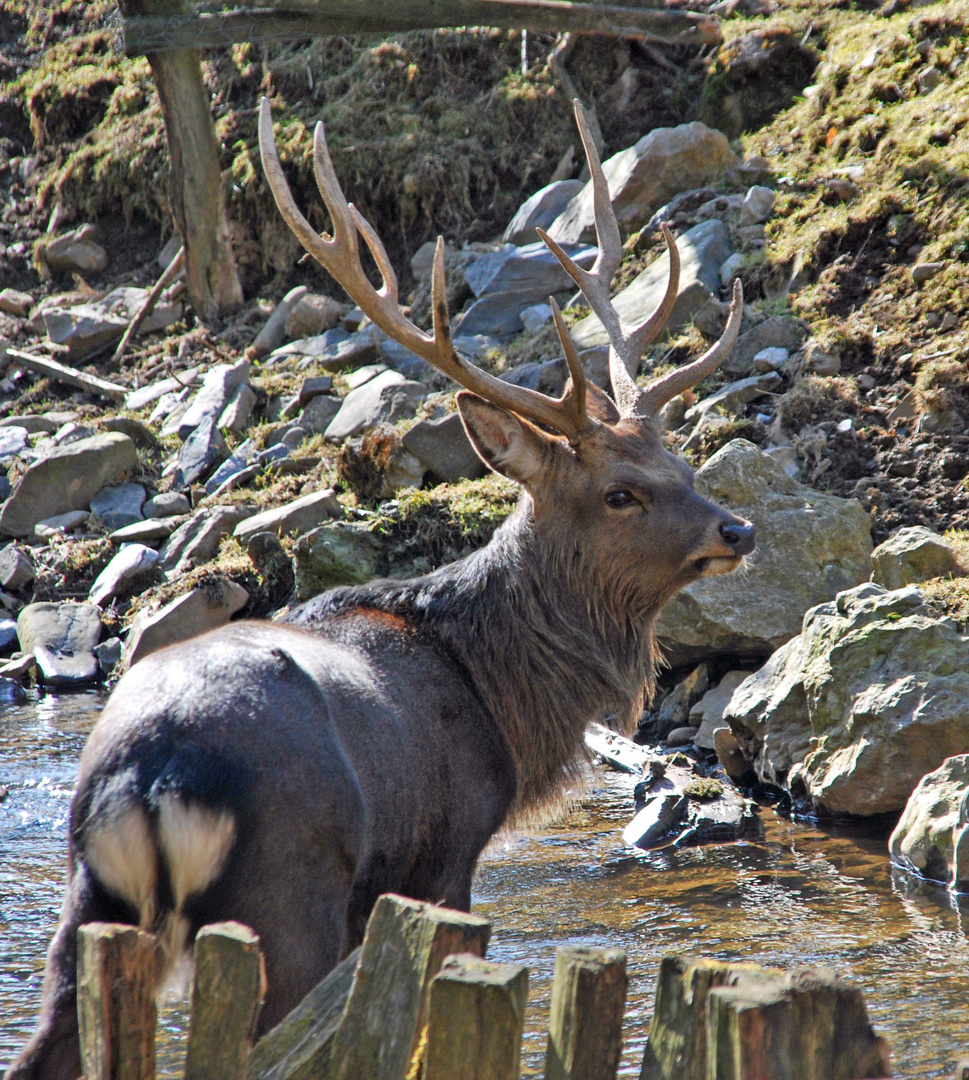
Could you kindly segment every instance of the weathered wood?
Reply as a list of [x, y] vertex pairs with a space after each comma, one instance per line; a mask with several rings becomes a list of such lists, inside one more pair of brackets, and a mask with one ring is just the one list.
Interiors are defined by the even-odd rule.
[[654, 1015], [640, 1076], [642, 1080], [844, 1080], [890, 1076], [888, 1046], [872, 1031], [860, 990], [828, 969], [800, 969], [790, 973], [743, 964], [727, 965], [711, 961], [694, 961], [680, 957], [666, 957], [662, 962]]
[[78, 930], [78, 1014], [83, 1080], [154, 1080], [156, 1015], [155, 994], [157, 963], [155, 938], [133, 926], [90, 922]]
[[545, 1080], [614, 1080], [618, 1067], [622, 1044], [622, 1026], [627, 985], [625, 952], [619, 949], [599, 949], [581, 946], [558, 948], [552, 994], [548, 1045], [545, 1069]]
[[329, 1076], [333, 1042], [344, 1011], [362, 949], [357, 948], [316, 986], [291, 1013], [257, 1043], [249, 1059], [247, 1075], [249, 1080], [320, 1080]]
[[235, 921], [207, 925], [197, 934], [194, 951], [194, 972], [185, 1073], [185, 1080], [243, 1080], [252, 1046], [255, 1026], [266, 989], [265, 969], [257, 934]]
[[99, 377], [66, 365], [47, 357], [38, 356], [9, 346], [6, 350], [8, 356], [14, 358], [19, 366], [58, 381], [99, 395], [121, 400], [129, 392], [129, 388], [110, 382]]
[[478, 25], [549, 32], [580, 32], [703, 45], [720, 43], [718, 20], [703, 14], [567, 2], [563, 0], [369, 0], [365, 6], [357, 0], [287, 0], [276, 7], [255, 3], [244, 9], [188, 15], [184, 10], [144, 11], [125, 10], [124, 33], [126, 51], [131, 56], [160, 50], [223, 46], [236, 42], [310, 36], [391, 32], [430, 28]]
[[528, 969], [515, 965], [497, 964], [464, 955], [449, 958], [431, 984], [423, 1080], [519, 1080], [521, 1043], [528, 986]]
[[330, 1076], [335, 1080], [404, 1080], [420, 1041], [425, 1021], [429, 986], [447, 956], [457, 952], [484, 956], [490, 934], [490, 923], [483, 918], [387, 894], [379, 899], [369, 920], [357, 972], [333, 1047]]

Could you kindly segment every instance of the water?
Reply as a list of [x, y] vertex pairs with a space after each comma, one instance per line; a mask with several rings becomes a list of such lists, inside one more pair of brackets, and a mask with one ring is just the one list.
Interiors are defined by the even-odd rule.
[[[661, 955], [677, 952], [784, 967], [806, 964], [828, 965], [855, 979], [864, 989], [871, 1020], [892, 1046], [896, 1075], [928, 1078], [948, 1075], [965, 1052], [969, 1021], [969, 951], [965, 914], [941, 888], [914, 882], [889, 868], [885, 838], [848, 830], [830, 831], [784, 820], [764, 810], [756, 839], [722, 847], [636, 854], [622, 847], [619, 832], [632, 814], [630, 781], [617, 774], [594, 770], [588, 791], [559, 823], [496, 839], [483, 857], [476, 882], [475, 911], [494, 920], [491, 958], [528, 965], [531, 975], [522, 1075], [541, 1076], [555, 947], [572, 942], [621, 947], [628, 952], [630, 983], [621, 1076], [638, 1076]], [[0, 807], [0, 1068], [6, 1064], [32, 1028], [39, 1000], [44, 951], [56, 920], [63, 883], [66, 818], [77, 758], [103, 700], [93, 694], [34, 699], [23, 706], [0, 706], [0, 782], [11, 791]], [[159, 1074], [178, 1075], [184, 1012], [179, 1005], [166, 1007], [161, 1016]]]

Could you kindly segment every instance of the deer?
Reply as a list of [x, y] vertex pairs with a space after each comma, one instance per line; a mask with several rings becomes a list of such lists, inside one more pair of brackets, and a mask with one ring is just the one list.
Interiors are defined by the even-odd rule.
[[[666, 448], [656, 418], [661, 407], [715, 370], [738, 338], [743, 294], [736, 284], [723, 336], [701, 357], [640, 387], [634, 380], [645, 348], [663, 329], [678, 294], [679, 256], [671, 231], [662, 226], [670, 261], [668, 288], [656, 311], [636, 327], [622, 320], [609, 296], [623, 249], [606, 182], [581, 104], [574, 111], [594, 184], [598, 253], [591, 270], [580, 269], [547, 234], [547, 243], [608, 331], [611, 397], [587, 378], [558, 304], [552, 310], [571, 377], [559, 399], [503, 381], [462, 357], [453, 344], [446, 299], [443, 240], [438, 240], [432, 273], [433, 329], [424, 332], [401, 311], [396, 277], [379, 236], [340, 190], [321, 123], [316, 126], [312, 163], [333, 233], [317, 233], [295, 204], [276, 151], [269, 102], [261, 100], [258, 138], [267, 181], [286, 226], [378, 327], [458, 383], [457, 403], [469, 440], [489, 468], [521, 485], [520, 500], [486, 547], [423, 576], [338, 588], [305, 601], [276, 622], [242, 620], [147, 655], [121, 677], [83, 748], [68, 830], [69, 879], [59, 923], [48, 951], [38, 1029], [7, 1073], [7, 1080], [74, 1080], [80, 1073], [76, 994], [77, 928], [92, 920], [135, 924], [156, 934], [162, 970], [178, 962], [205, 923], [235, 919], [259, 933], [268, 984], [257, 1033], [274, 1027], [362, 939], [369, 912], [380, 894], [390, 892], [470, 911], [472, 876], [481, 852], [497, 831], [553, 804], [585, 762], [584, 730], [592, 720], [628, 726], [653, 686], [659, 658], [653, 624], [665, 601], [690, 582], [736, 570], [754, 547], [754, 526], [697, 495], [690, 467]], [[361, 259], [361, 238], [383, 280], [374, 287]]]

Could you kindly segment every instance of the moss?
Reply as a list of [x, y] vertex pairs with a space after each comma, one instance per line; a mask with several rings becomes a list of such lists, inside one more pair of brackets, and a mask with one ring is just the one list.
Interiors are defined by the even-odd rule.
[[809, 375], [799, 379], [788, 393], [782, 398], [780, 411], [781, 423], [785, 431], [798, 432], [808, 424], [822, 420], [837, 419], [858, 414], [860, 403], [857, 387], [853, 379], [838, 376], [830, 377]]
[[720, 797], [724, 791], [722, 782], [714, 778], [702, 778], [698, 777], [689, 781], [683, 788], [683, 794], [696, 801], [709, 801]]

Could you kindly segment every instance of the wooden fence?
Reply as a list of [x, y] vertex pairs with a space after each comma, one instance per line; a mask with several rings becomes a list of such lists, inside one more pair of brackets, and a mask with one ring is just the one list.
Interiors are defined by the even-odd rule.
[[[394, 896], [383, 896], [374, 909], [363, 944], [330, 973], [286, 1019], [253, 1046], [253, 1033], [266, 984], [257, 936], [236, 922], [205, 927], [197, 936], [185, 1080], [518, 1080], [528, 980], [527, 968], [485, 960], [491, 925], [481, 918]], [[790, 972], [669, 956], [662, 962], [653, 1019], [639, 1080], [849, 1080], [890, 1076], [887, 1046], [871, 1029], [860, 990], [825, 968]], [[79, 1012], [85, 1080], [153, 1080], [155, 1073], [155, 1024], [156, 943], [151, 936], [130, 926], [90, 924], [79, 929]], [[626, 956], [620, 949], [562, 947], [557, 953], [544, 1073], [546, 1080], [615, 1080], [620, 1057], [626, 989]]]

